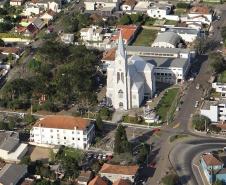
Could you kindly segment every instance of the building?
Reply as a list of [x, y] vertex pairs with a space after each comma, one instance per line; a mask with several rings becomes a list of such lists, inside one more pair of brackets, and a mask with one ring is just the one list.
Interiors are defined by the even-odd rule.
[[17, 185], [19, 181], [23, 178], [24, 178], [27, 173], [27, 165], [10, 164], [6, 164], [0, 172], [0, 185]]
[[103, 28], [96, 26], [92, 26], [89, 28], [82, 28], [80, 31], [81, 40], [84, 41], [92, 41], [90, 42], [97, 41], [103, 41], [103, 36], [104, 38], [103, 32]]
[[54, 17], [56, 13], [51, 10], [50, 10], [46, 12], [41, 15], [40, 18], [42, 20], [47, 24], [54, 19]]
[[220, 93], [222, 98], [225, 98], [226, 96], [226, 83], [224, 83], [214, 82], [213, 84], [212, 82], [212, 87], [216, 92]]
[[210, 184], [212, 184], [217, 180], [223, 181], [225, 184], [226, 180], [226, 169], [224, 166], [224, 162], [222, 159], [226, 157], [224, 156], [220, 156], [214, 155], [210, 153], [206, 153], [201, 156], [200, 164], [201, 162], [201, 168], [204, 173], [205, 176], [207, 180]]
[[115, 165], [104, 163], [104, 164], [100, 170], [99, 173], [102, 178], [106, 178], [112, 182], [113, 183], [120, 179], [129, 180], [132, 182], [134, 182], [134, 180], [137, 174], [137, 172], [139, 168], [137, 165], [129, 166]]
[[130, 180], [126, 179], [119, 179], [112, 184], [113, 185], [132, 185], [132, 182]]
[[206, 6], [202, 6], [198, 5], [193, 7], [190, 9], [190, 11], [187, 16], [190, 20], [191, 19], [198, 21], [196, 20], [205, 20], [205, 22], [203, 23], [210, 24], [212, 22], [213, 18], [213, 14], [212, 10], [208, 10], [210, 9]]
[[91, 180], [93, 175], [91, 171], [81, 171], [81, 172], [78, 178], [77, 179], [78, 184], [81, 185], [88, 185], [89, 181]]
[[81, 149], [88, 149], [94, 137], [95, 133], [94, 124], [92, 124], [89, 120], [78, 117], [66, 116], [62, 116], [58, 115], [60, 116], [47, 116], [37, 121], [33, 127], [30, 132], [30, 140], [33, 144], [40, 145], [48, 146], [49, 145], [64, 145], [70, 147]]
[[9, 55], [11, 54], [12, 55], [17, 59], [19, 59], [21, 55], [23, 50], [21, 48], [15, 47], [0, 47], [0, 53], [1, 53], [8, 56]]
[[121, 6], [121, 10], [124, 11], [132, 11], [134, 8], [137, 2], [134, 0], [124, 0]]
[[145, 12], [146, 13], [151, 3], [148, 1], [138, 1], [136, 5], [135, 6], [133, 11], [136, 12]]
[[23, 10], [22, 15], [26, 16], [37, 15], [41, 14], [42, 11], [43, 13], [44, 9], [41, 9], [41, 7], [35, 4], [28, 2], [24, 4], [26, 5], [25, 6]]
[[171, 12], [172, 5], [170, 4], [154, 4], [148, 8], [147, 12], [148, 16], [154, 18], [159, 19], [163, 19], [167, 17], [167, 14], [168, 16]]
[[89, 185], [108, 185], [108, 182], [104, 180], [104, 179], [97, 175], [98, 176], [94, 176], [96, 177], [92, 179], [88, 184]]
[[28, 145], [23, 143], [20, 143], [19, 137], [18, 133], [10, 132], [0, 132], [0, 158], [6, 161], [11, 162], [20, 162], [20, 161], [25, 154], [27, 153], [28, 149]]
[[74, 40], [74, 34], [64, 34], [66, 33], [62, 34], [61, 38], [62, 39], [60, 40], [66, 44], [73, 44]]
[[153, 65], [147, 63], [141, 58], [137, 56], [133, 56], [128, 59], [124, 46], [121, 33], [119, 37], [118, 47], [116, 51], [115, 61], [107, 68], [107, 91], [106, 95], [108, 103], [112, 105], [117, 109], [122, 109], [126, 110], [139, 107], [142, 102], [143, 102], [144, 98], [150, 98], [154, 95], [155, 89], [155, 82]]
[[105, 11], [110, 11], [110, 12], [115, 10], [118, 11], [119, 9], [119, 8], [121, 1], [119, 0], [99, 0], [95, 1], [91, 0], [85, 0], [84, 2], [85, 6], [85, 10], [92, 11], [96, 10]]
[[24, 2], [24, 0], [10, 0], [10, 5], [13, 6], [21, 6]]
[[181, 37], [177, 34], [173, 32], [162, 32], [164, 33], [159, 33], [156, 38], [152, 44], [152, 47], [167, 48], [177, 48], [179, 44], [180, 42], [181, 44]]
[[226, 121], [226, 100], [222, 99], [223, 100], [215, 101], [207, 101], [209, 100], [204, 101], [200, 110], [200, 114], [207, 117], [213, 122], [215, 123], [221, 121]]

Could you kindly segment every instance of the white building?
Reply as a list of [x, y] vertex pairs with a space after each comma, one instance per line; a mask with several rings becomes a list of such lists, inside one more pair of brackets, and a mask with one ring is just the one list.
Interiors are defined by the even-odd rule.
[[0, 158], [8, 162], [20, 162], [21, 158], [25, 155], [28, 150], [28, 145], [23, 143], [20, 143], [18, 134], [13, 132], [1, 132], [1, 134], [0, 139], [1, 137], [0, 144]]
[[124, 45], [121, 34], [120, 32], [118, 47], [116, 51], [115, 60], [107, 69], [107, 91], [106, 95], [108, 100], [108, 103], [113, 105], [114, 108], [127, 110], [133, 108], [138, 108], [143, 101], [145, 97], [150, 98], [152, 97], [155, 91], [155, 87], [154, 66], [147, 63], [141, 58], [137, 56], [133, 56], [128, 59], [128, 57], [124, 47]]
[[121, 6], [121, 10], [124, 11], [132, 11], [134, 8], [136, 4], [136, 1], [134, 0], [125, 0]]
[[[203, 24], [207, 24], [209, 25], [213, 20], [213, 14], [209, 9], [208, 7], [202, 6], [195, 6], [190, 9], [190, 13], [188, 13], [187, 18], [188, 20], [193, 21], [191, 20], [195, 21], [199, 21], [203, 23]], [[182, 20], [183, 22], [183, 19]]]
[[112, 182], [114, 183], [116, 181], [120, 179], [126, 179], [132, 181], [130, 182], [134, 182], [136, 176], [139, 168], [137, 165], [129, 166], [115, 165], [104, 163], [104, 164], [100, 170], [99, 173], [102, 178], [106, 178]]
[[222, 83], [217, 82], [213, 83], [212, 84], [212, 88], [216, 90], [215, 91], [221, 94], [221, 97], [224, 97], [225, 99], [226, 95], [226, 83]]
[[154, 4], [154, 5], [149, 7], [147, 11], [148, 16], [153, 18], [162, 19], [166, 18], [171, 12], [172, 5], [168, 4]]
[[162, 32], [164, 33], [159, 33], [156, 38], [152, 44], [152, 47], [167, 48], [177, 48], [179, 43], [181, 42], [181, 37], [177, 34], [173, 32]]
[[84, 2], [85, 6], [85, 10], [91, 11], [98, 10], [106, 11], [119, 10], [119, 6], [121, 2], [120, 0], [99, 0], [95, 1], [91, 0], [85, 0]]
[[27, 4], [26, 2], [24, 9], [22, 13], [22, 15], [27, 16], [35, 15], [39, 15], [41, 13], [42, 9], [40, 8], [41, 7], [32, 3], [28, 2]]
[[148, 1], [138, 1], [134, 8], [134, 12], [147, 12], [148, 9], [150, 5], [150, 2]]
[[24, 2], [24, 0], [10, 0], [10, 5], [13, 6], [21, 6]]
[[92, 124], [89, 120], [78, 117], [66, 116], [48, 116], [44, 118], [42, 118], [35, 124], [30, 132], [30, 140], [33, 144], [42, 145], [64, 145], [70, 147], [81, 149], [88, 149], [94, 137], [95, 133], [94, 124]]
[[80, 31], [81, 40], [86, 41], [103, 41], [104, 34], [103, 33], [103, 28], [96, 26], [92, 26], [88, 28], [82, 28]]
[[62, 34], [61, 38], [62, 39], [60, 40], [66, 44], [72, 44], [74, 41], [74, 34]]
[[205, 116], [209, 118], [211, 121], [212, 122], [216, 123], [217, 122], [222, 121], [226, 121], [226, 101], [224, 100], [220, 100], [218, 101], [205, 101], [202, 106], [200, 110], [200, 114]]

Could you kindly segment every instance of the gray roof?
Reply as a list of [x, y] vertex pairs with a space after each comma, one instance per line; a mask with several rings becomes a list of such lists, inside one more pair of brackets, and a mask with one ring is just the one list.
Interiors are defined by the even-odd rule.
[[182, 27], [171, 27], [173, 28], [169, 28], [168, 27], [167, 32], [173, 32], [179, 34], [189, 34], [198, 35], [199, 34], [199, 30], [190, 28]]
[[169, 44], [175, 45], [180, 42], [181, 38], [179, 35], [173, 32], [162, 32], [164, 33], [159, 33], [156, 38], [153, 44], [155, 43], [162, 42], [171, 43]]
[[15, 185], [26, 175], [27, 171], [27, 165], [10, 164], [6, 164], [0, 172], [0, 184], [7, 185]]
[[219, 104], [226, 104], [226, 99], [221, 99], [217, 101], [213, 101], [205, 100], [203, 104], [201, 109], [208, 110], [210, 109], [210, 106], [217, 106]]
[[155, 66], [156, 67], [163, 67], [161, 68], [167, 67], [165, 68], [171, 67], [175, 67], [182, 68], [187, 64], [188, 60], [183, 58], [171, 58], [155, 57], [141, 57], [149, 63]]
[[0, 132], [0, 149], [5, 150], [9, 152], [13, 151], [19, 144], [19, 138], [18, 133], [10, 132]]
[[[190, 51], [189, 49], [179, 48], [163, 48], [153, 47], [137, 46], [126, 46], [126, 48], [127, 54], [132, 55], [134, 53], [138, 54], [139, 52], [140, 54], [138, 55], [141, 56], [145, 56], [145, 53], [163, 53], [170, 54], [185, 53], [189, 53]], [[141, 54], [140, 52], [142, 52]]]
[[41, 18], [36, 18], [33, 22], [34, 25], [40, 30], [45, 26], [45, 22], [40, 19]]

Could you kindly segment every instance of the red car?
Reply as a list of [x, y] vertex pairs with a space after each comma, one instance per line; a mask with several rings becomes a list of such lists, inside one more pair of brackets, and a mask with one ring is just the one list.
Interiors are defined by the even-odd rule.
[[153, 162], [148, 165], [148, 166], [152, 168], [155, 168], [156, 166], [156, 162]]

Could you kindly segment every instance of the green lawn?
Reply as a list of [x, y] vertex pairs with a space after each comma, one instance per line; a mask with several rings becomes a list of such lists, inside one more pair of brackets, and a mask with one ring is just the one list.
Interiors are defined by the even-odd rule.
[[174, 14], [176, 15], [180, 15], [178, 16], [186, 14], [187, 10], [188, 9], [178, 8], [176, 10], [175, 8]]
[[159, 102], [156, 108], [156, 111], [162, 121], [166, 121], [167, 117], [167, 115], [169, 112], [174, 103], [173, 103], [175, 99], [177, 96], [179, 89], [177, 88], [172, 88], [174, 89], [169, 89], [167, 93], [166, 91], [162, 98]]
[[151, 46], [151, 45], [155, 39], [158, 32], [157, 30], [142, 29], [141, 31], [135, 40], [132, 45], [137, 46]]
[[217, 80], [218, 82], [222, 83], [226, 83], [226, 70], [222, 72], [218, 75]]
[[175, 25], [173, 26], [177, 25], [178, 21], [170, 20], [166, 20], [165, 25]]

